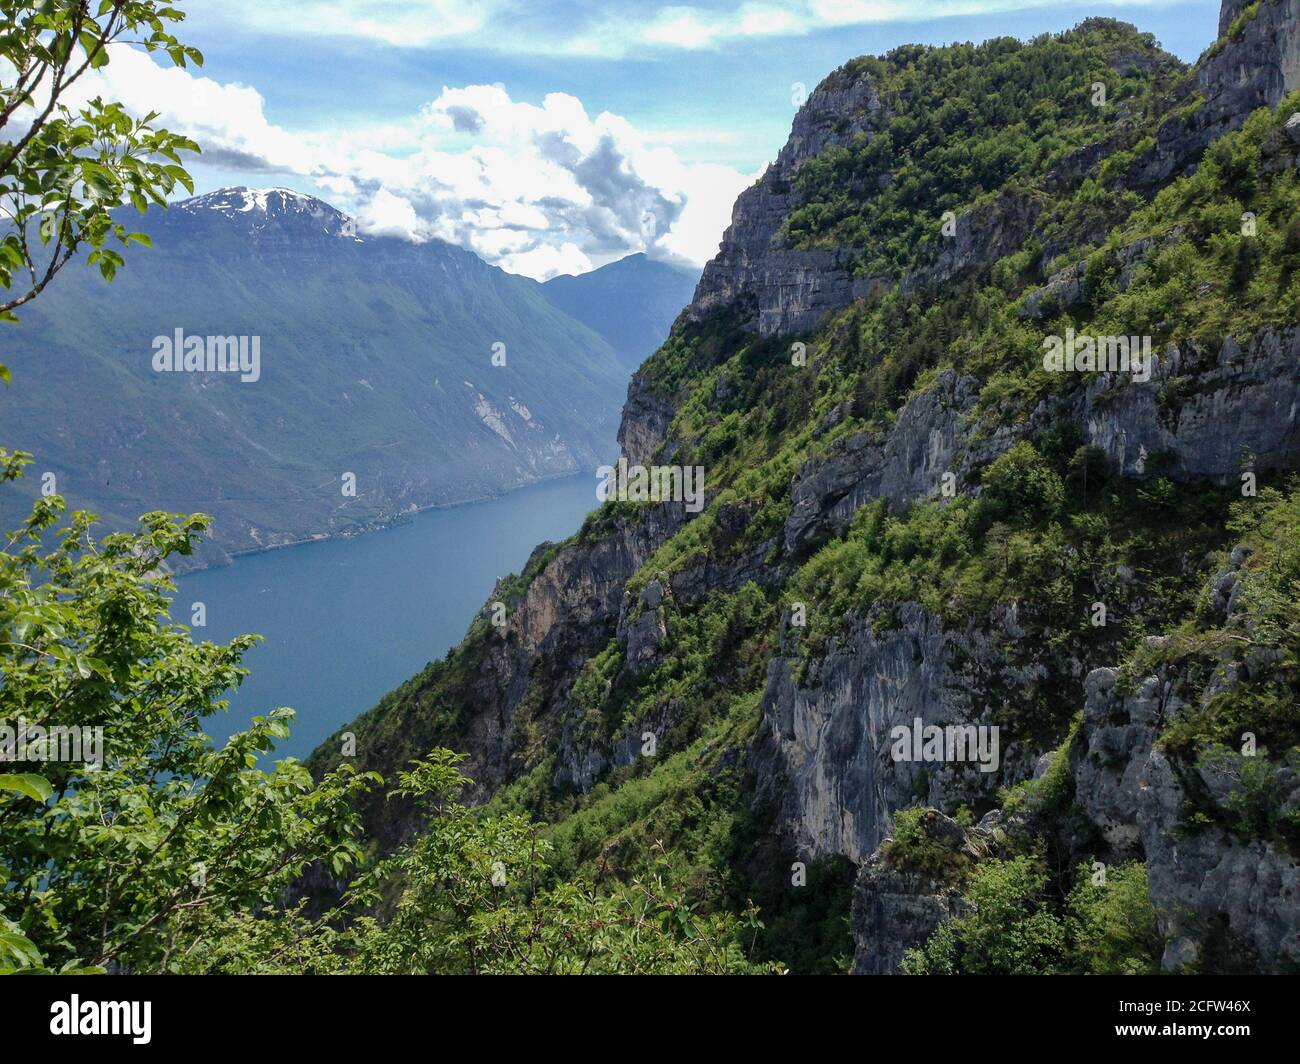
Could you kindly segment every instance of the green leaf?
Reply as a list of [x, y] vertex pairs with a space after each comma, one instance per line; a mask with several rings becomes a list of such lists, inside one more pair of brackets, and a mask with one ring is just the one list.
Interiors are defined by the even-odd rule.
[[0, 774], [0, 790], [12, 791], [26, 795], [36, 801], [43, 802], [49, 799], [52, 794], [52, 788], [49, 782], [42, 776], [35, 774]]
[[30, 940], [19, 934], [0, 930], [0, 956], [6, 953], [18, 960], [20, 968], [41, 964], [42, 960], [41, 954]]

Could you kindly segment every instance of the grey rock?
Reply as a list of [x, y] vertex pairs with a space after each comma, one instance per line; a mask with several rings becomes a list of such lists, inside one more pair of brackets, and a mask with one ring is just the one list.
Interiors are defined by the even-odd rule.
[[745, 323], [765, 335], [797, 333], [811, 329], [827, 314], [845, 306], [870, 289], [871, 281], [852, 275], [853, 249], [786, 249], [779, 246], [778, 232], [795, 204], [793, 182], [800, 166], [832, 145], [849, 143], [856, 135], [870, 135], [873, 117], [881, 111], [881, 103], [870, 78], [863, 74], [853, 77], [838, 71], [812, 93], [796, 115], [788, 141], [774, 162], [752, 187], [739, 196], [717, 255], [706, 265], [688, 313], [697, 319], [720, 307], [744, 308]]
[[785, 524], [784, 545], [788, 554], [799, 554], [843, 530], [862, 506], [883, 497], [895, 507], [940, 490], [944, 473], [953, 472], [958, 485], [969, 470], [961, 452], [965, 442], [965, 420], [978, 398], [978, 381], [945, 370], [935, 387], [906, 402], [891, 430], [874, 440], [861, 433], [840, 439], [829, 457], [807, 462], [793, 481], [791, 512]]
[[921, 947], [945, 920], [972, 912], [972, 908], [955, 889], [931, 890], [914, 875], [891, 871], [884, 867], [879, 855], [875, 853], [863, 866], [855, 882], [851, 916], [851, 926], [855, 947], [852, 973], [856, 975], [897, 975], [906, 950]]
[[1032, 778], [1036, 780], [1043, 778], [1049, 771], [1054, 761], [1053, 752], [1044, 752], [1034, 763]]
[[630, 383], [618, 434], [618, 441], [621, 453], [627, 457], [629, 464], [649, 465], [659, 456], [667, 442], [668, 428], [676, 412], [671, 401], [654, 390], [646, 373], [642, 371], [635, 374]]
[[947, 809], [962, 803], [987, 807], [999, 787], [1030, 776], [1034, 754], [1004, 732], [1000, 738], [1000, 770], [985, 773], [973, 762], [923, 763], [892, 760], [890, 729], [922, 719], [924, 725], [992, 723], [993, 707], [981, 701], [967, 669], [998, 672], [1006, 683], [1023, 683], [1042, 675], [1041, 666], [1021, 667], [1004, 652], [1014, 620], [1005, 614], [953, 632], [916, 603], [906, 603], [897, 608], [897, 626], [878, 632], [872, 629], [876, 616], [852, 619], [845, 633], [832, 639], [823, 658], [811, 664], [807, 677], [800, 679], [797, 639], [789, 628], [782, 653], [771, 661], [762, 704], [765, 723], [784, 784], [783, 818], [800, 852], [816, 856], [839, 853], [861, 862], [879, 845], [895, 810], [918, 802]]
[[[1219, 970], [1229, 966], [1268, 972], [1288, 970], [1300, 963], [1300, 867], [1293, 856], [1261, 839], [1242, 841], [1214, 824], [1190, 825], [1185, 817], [1192, 797], [1226, 809], [1242, 788], [1243, 756], [1227, 751], [1199, 756], [1193, 765], [1175, 764], [1154, 741], [1167, 723], [1188, 709], [1179, 695], [1178, 674], [1146, 677], [1126, 696], [1116, 691], [1114, 670], [1099, 669], [1090, 674], [1085, 686], [1084, 724], [1075, 758], [1076, 799], [1088, 817], [1100, 828], [1116, 859], [1138, 858], [1146, 861], [1149, 895], [1167, 945], [1161, 962], [1166, 971]], [[1262, 765], [1275, 774], [1274, 788], [1293, 806], [1300, 803], [1300, 759], [1294, 764]]]
[[635, 672], [658, 659], [660, 647], [667, 641], [668, 633], [662, 609], [648, 609], [643, 611], [627, 624], [619, 636], [626, 646], [626, 662], [629, 669]]
[[[896, 865], [889, 857], [884, 843], [861, 866], [855, 880], [850, 924], [856, 945], [852, 973], [875, 975], [898, 974], [905, 951], [922, 946], [943, 921], [973, 913], [973, 908], [961, 895], [952, 874], [943, 882]], [[967, 830], [943, 814], [933, 810], [926, 815], [922, 825], [931, 838], [945, 845], [953, 854], [954, 866], [976, 863], [996, 852], [1001, 820], [999, 811], [990, 812], [975, 828]]]
[[1264, 0], [1237, 39], [1225, 37], [1229, 26], [1253, 0], [1225, 0], [1221, 8], [1220, 38], [1196, 69], [1196, 90], [1203, 101], [1192, 113], [1173, 115], [1161, 125], [1156, 137], [1156, 146], [1129, 173], [1134, 182], [1145, 184], [1160, 182], [1194, 167], [1203, 149], [1215, 140], [1242, 127], [1247, 117], [1260, 107], [1276, 107], [1286, 94], [1300, 87], [1300, 0]]
[[1189, 965], [1203, 967], [1239, 967], [1266, 972], [1293, 970], [1300, 962], [1300, 868], [1293, 857], [1258, 839], [1243, 843], [1212, 827], [1187, 832], [1182, 823], [1187, 796], [1178, 772], [1159, 748], [1149, 751], [1142, 776], [1143, 798], [1139, 820], [1146, 852], [1149, 893], [1168, 944], [1162, 962], [1164, 969], [1175, 972]]
[[664, 591], [663, 586], [658, 579], [651, 579], [641, 593], [640, 600], [642, 606], [652, 610], [658, 609], [664, 598]]
[[1048, 314], [1075, 306], [1083, 302], [1085, 297], [1084, 279], [1087, 267], [1086, 261], [1081, 261], [1053, 275], [1044, 286], [1033, 291], [1025, 298], [1018, 312], [1021, 318], [1039, 320]]
[[[1224, 484], [1240, 474], [1243, 447], [1255, 454], [1257, 470], [1290, 467], [1300, 455], [1300, 328], [1261, 329], [1242, 347], [1230, 337], [1215, 354], [1188, 344], [1155, 357], [1156, 367], [1150, 380], [1140, 383], [1124, 373], [1102, 374], [1071, 400], [1071, 414], [1083, 426], [1089, 443], [1101, 448], [1125, 476], [1147, 476], [1144, 458], [1165, 451], [1173, 460], [1172, 476], [1181, 480], [1208, 478]], [[1169, 389], [1182, 378], [1188, 386], [1181, 399], [1169, 399]]]
[[903, 279], [901, 287], [904, 292], [915, 292], [952, 279], [979, 266], [995, 262], [1019, 249], [1031, 233], [1041, 210], [1037, 199], [1012, 191], [1004, 191], [988, 203], [980, 205], [958, 215], [954, 236], [939, 238], [932, 259]]
[[1117, 672], [1109, 668], [1099, 668], [1090, 672], [1085, 681], [1085, 725], [1075, 749], [1073, 767], [1078, 802], [1101, 831], [1113, 855], [1120, 860], [1142, 856], [1142, 842], [1137, 820], [1142, 761], [1132, 757], [1133, 750], [1149, 750], [1159, 731], [1163, 710], [1163, 687], [1153, 677], [1146, 680], [1136, 694], [1124, 700], [1115, 691]]

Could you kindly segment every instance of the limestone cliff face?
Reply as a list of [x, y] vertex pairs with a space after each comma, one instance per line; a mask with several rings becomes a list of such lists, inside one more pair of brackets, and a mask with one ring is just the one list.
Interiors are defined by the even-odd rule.
[[[737, 312], [748, 327], [765, 336], [802, 334], [873, 289], [883, 279], [860, 275], [853, 268], [860, 249], [848, 247], [791, 248], [779, 236], [783, 224], [800, 201], [795, 182], [801, 166], [831, 146], [848, 145], [858, 136], [870, 137], [889, 114], [867, 72], [845, 68], [831, 75], [811, 94], [795, 116], [789, 140], [758, 181], [738, 198], [717, 256], [707, 264], [687, 314], [697, 319], [723, 306]], [[921, 265], [899, 281], [903, 292], [915, 292], [952, 279], [1017, 251], [1034, 231], [1041, 211], [1040, 199], [1024, 191], [1010, 189], [957, 215], [953, 233], [928, 251]], [[1106, 141], [1071, 152], [1045, 180], [1050, 188], [1076, 183], [1100, 164], [1117, 146]], [[1133, 56], [1131, 63], [1178, 65], [1172, 56]], [[1192, 150], [1180, 141], [1180, 160]]]
[[[1077, 799], [1119, 859], [1139, 857], [1146, 861], [1149, 893], [1167, 944], [1161, 965], [1170, 972], [1189, 969], [1286, 971], [1300, 964], [1300, 864], [1294, 855], [1268, 839], [1240, 839], [1210, 818], [1189, 820], [1188, 809], [1194, 802], [1222, 812], [1243, 795], [1250, 758], [1239, 753], [1200, 758], [1189, 769], [1153, 743], [1163, 727], [1192, 708], [1183, 697], [1182, 678], [1174, 671], [1142, 678], [1131, 693], [1120, 693], [1115, 670], [1103, 667], [1087, 677], [1083, 731], [1075, 768]], [[1285, 808], [1300, 807], [1300, 763], [1293, 757], [1272, 772]], [[1208, 700], [1223, 688], [1217, 685], [1203, 695]]]
[[791, 513], [785, 524], [784, 542], [787, 553], [799, 555], [844, 530], [858, 509], [877, 499], [886, 499], [895, 507], [939, 491], [944, 473], [953, 472], [959, 484], [968, 482], [971, 465], [988, 450], [971, 442], [967, 420], [978, 397], [978, 381], [946, 370], [936, 386], [906, 402], [892, 428], [874, 439], [861, 432], [836, 440], [828, 457], [807, 462], [793, 480]]
[[892, 626], [876, 631], [877, 615], [855, 620], [810, 667], [807, 677], [799, 678], [797, 642], [788, 626], [782, 652], [770, 665], [763, 709], [784, 782], [784, 815], [801, 854], [813, 859], [836, 853], [864, 862], [887, 834], [894, 811], [917, 803], [950, 808], [962, 803], [980, 809], [991, 806], [998, 788], [1030, 776], [1037, 750], [1023, 738], [1003, 733], [996, 770], [984, 773], [976, 762], [925, 763], [893, 760], [891, 730], [898, 726], [968, 724], [995, 724], [997, 703], [982, 694], [1000, 684], [1021, 686], [1043, 680], [1047, 669], [1017, 643], [1024, 635], [1011, 611], [953, 631], [916, 603], [898, 606]]
[[[916, 804], [986, 808], [996, 788], [1028, 777], [1045, 750], [1012, 737], [998, 772], [986, 780], [971, 766], [942, 765], [937, 772], [890, 762], [888, 729], [920, 718], [927, 724], [987, 722], [993, 718], [978, 692], [1040, 680], [1055, 663], [1034, 661], [1031, 647], [1018, 646], [1015, 618], [1000, 617], [953, 631], [915, 604], [906, 604], [883, 629], [872, 617], [858, 619], [801, 673], [798, 632], [785, 629], [780, 654], [772, 661], [763, 705], [772, 769], [782, 778], [783, 816], [802, 853], [844, 853], [861, 864], [854, 916], [858, 972], [896, 971], [903, 943], [918, 944], [958, 904], [953, 894], [930, 889], [887, 867], [879, 849], [897, 809]], [[783, 546], [796, 556], [843, 532], [861, 506], [882, 498], [894, 509], [937, 491], [946, 472], [960, 491], [979, 491], [976, 471], [1020, 437], [1065, 417], [1127, 477], [1143, 478], [1158, 455], [1165, 473], [1182, 481], [1232, 481], [1244, 470], [1300, 467], [1300, 330], [1292, 326], [1228, 338], [1220, 344], [1189, 343], [1158, 352], [1150, 381], [1105, 374], [1067, 399], [1044, 404], [1022, 425], [977, 424], [978, 382], [951, 372], [906, 403], [886, 433], [843, 437], [796, 474]], [[1117, 854], [1148, 861], [1152, 898], [1169, 942], [1164, 964], [1172, 972], [1197, 962], [1211, 937], [1224, 932], [1257, 969], [1276, 970], [1296, 961], [1296, 862], [1263, 842], [1237, 846], [1219, 831], [1188, 837], [1181, 826], [1186, 785], [1174, 764], [1152, 745], [1162, 721], [1178, 709], [1154, 678], [1126, 700], [1113, 695], [1114, 672], [1085, 657], [1067, 664], [1085, 714], [1084, 755], [1077, 767], [1081, 800]], [[1257, 16], [1198, 70], [1204, 113], [1164, 148], [1169, 172], [1191, 165], [1199, 148], [1296, 87], [1300, 48], [1293, 4], [1264, 2]], [[1067, 269], [1026, 300], [1025, 316], [1037, 317], [1043, 304], [1066, 306], [1083, 298], [1083, 268]], [[969, 239], [946, 251], [934, 270], [905, 279], [904, 286], [920, 286], [960, 269], [978, 241]], [[1005, 203], [985, 210], [992, 232], [1024, 235], [1034, 217]], [[1232, 771], [1201, 766], [1197, 787], [1225, 795]], [[1144, 244], [1124, 251], [1121, 289], [1151, 248]], [[1294, 166], [1296, 139], [1275, 147], [1266, 167]], [[1224, 32], [1239, 13], [1231, 3], [1224, 11]]]
[[[1100, 377], [1075, 401], [1074, 411], [1090, 443], [1101, 448], [1125, 475], [1140, 477], [1147, 474], [1150, 456], [1163, 455], [1172, 460], [1171, 476], [1184, 479], [1209, 479], [1222, 483], [1236, 478], [1243, 469], [1261, 470], [1294, 467], [1300, 457], [1300, 326], [1283, 329], [1264, 329], [1239, 341], [1231, 336], [1220, 345], [1185, 344], [1182, 349], [1171, 347], [1158, 362], [1151, 380], [1143, 383], [1116, 381], [1113, 374]], [[1170, 397], [1179, 388], [1184, 389], [1181, 403]]]
[[[1240, 773], [1231, 764], [1198, 763], [1192, 780], [1155, 740], [1187, 706], [1176, 672], [1141, 678], [1133, 691], [1121, 694], [1108, 645], [1048, 651], [1041, 620], [1010, 604], [960, 621], [905, 601], [847, 616], [824, 647], [811, 654], [788, 609], [758, 663], [767, 662], [758, 730], [747, 750], [746, 767], [800, 861], [842, 854], [859, 866], [852, 917], [856, 972], [886, 973], [964, 904], [954, 884], [922, 879], [890, 859], [888, 843], [895, 813], [910, 806], [970, 807], [980, 824], [966, 829], [936, 812], [933, 828], [970, 862], [985, 859], [1012, 824], [998, 808], [1000, 790], [1039, 775], [1064, 736], [1017, 731], [1004, 715], [1009, 690], [1051, 700], [1060, 721], [1083, 710], [1072, 769], [1080, 806], [1114, 859], [1145, 859], [1171, 971], [1194, 966], [1223, 940], [1248, 968], [1271, 971], [1300, 963], [1296, 861], [1268, 842], [1241, 843], [1216, 827], [1189, 834], [1184, 809], [1192, 792], [1228, 802]], [[506, 621], [483, 645], [461, 737], [479, 800], [553, 756], [555, 787], [584, 793], [637, 757], [643, 730], [668, 734], [691, 708], [668, 698], [609, 737], [588, 735], [571, 692], [591, 659], [614, 643], [624, 675], [637, 676], [674, 654], [673, 609], [752, 583], [776, 596], [811, 552], [846, 530], [863, 507], [883, 499], [893, 511], [941, 494], [946, 482], [964, 496], [980, 493], [982, 470], [1018, 441], [1067, 422], [1125, 478], [1166, 476], [1183, 485], [1233, 482], [1243, 470], [1300, 469], [1300, 322], [1157, 350], [1149, 381], [1114, 372], [1015, 412], [980, 406], [981, 379], [948, 369], [917, 388], [881, 427], [835, 436], [842, 410], [822, 423], [790, 482], [790, 511], [771, 539], [741, 552], [701, 551], [627, 587], [649, 559], [693, 518], [678, 505], [648, 506], [634, 516], [621, 515], [545, 557]], [[862, 296], [874, 281], [853, 275], [854, 248], [786, 249], [778, 236], [796, 202], [795, 179], [806, 160], [876, 129], [886, 109], [868, 75], [844, 69], [816, 89], [795, 116], [789, 140], [772, 166], [738, 200], [718, 254], [703, 273], [684, 325], [721, 312], [762, 336], [801, 334]], [[1246, 0], [1227, 0], [1220, 44], [1174, 91], [1177, 112], [1161, 125], [1155, 147], [1133, 162], [1120, 183], [1142, 192], [1194, 166], [1211, 141], [1300, 84], [1297, 0], [1263, 0], [1253, 20], [1238, 24]], [[1042, 217], [1039, 197], [1013, 188], [960, 215], [954, 239], [935, 245], [911, 274], [889, 282], [916, 293], [1004, 257], [1032, 238], [1043, 243], [1043, 260], [1098, 242], [1105, 233], [1061, 236], [1060, 218]], [[673, 431], [681, 397], [656, 377], [652, 360], [630, 385], [618, 441], [630, 464], [669, 462], [695, 442]], [[890, 730], [922, 725], [1001, 726], [996, 767], [986, 773], [977, 762], [895, 761]], [[1020, 317], [1032, 323], [1085, 302], [1087, 264], [1075, 261], [1020, 300]], [[1072, 153], [1046, 178], [1047, 187], [1074, 187], [1118, 149], [1107, 139]], [[1300, 120], [1270, 148], [1265, 168], [1294, 168], [1300, 156]], [[1115, 254], [1121, 291], [1155, 248], [1140, 240]], [[743, 532], [751, 512], [720, 504], [709, 516], [719, 535]], [[1300, 802], [1300, 766], [1291, 765], [1279, 779], [1292, 809]], [[722, 401], [734, 383], [719, 377], [713, 396]], [[1223, 576], [1224, 609], [1230, 609], [1231, 579]]]
[[[748, 326], [763, 335], [790, 335], [806, 332], [871, 289], [878, 279], [854, 275], [853, 264], [858, 249], [842, 247], [791, 248], [784, 246], [778, 233], [799, 200], [793, 184], [801, 166], [831, 145], [848, 145], [858, 135], [870, 136], [887, 112], [868, 74], [845, 69], [831, 76], [811, 94], [795, 116], [789, 141], [759, 180], [739, 197], [717, 256], [707, 264], [687, 314], [697, 319], [723, 306], [737, 312]], [[1255, 108], [1275, 106], [1287, 92], [1300, 88], [1300, 0], [1263, 0], [1256, 15], [1228, 37], [1229, 28], [1249, 5], [1246, 0], [1226, 0], [1221, 16], [1220, 41], [1196, 69], [1194, 78], [1181, 90], [1186, 98], [1199, 95], [1199, 106], [1171, 117], [1159, 128], [1156, 146], [1132, 165], [1125, 180], [1137, 187], [1150, 187], [1193, 167], [1207, 144], [1239, 127]], [[900, 280], [901, 289], [912, 293], [954, 278], [1017, 250], [1040, 226], [1038, 198], [1015, 190], [1006, 190], [998, 196], [958, 215], [952, 237], [937, 244], [925, 263]], [[1117, 147], [1113, 141], [1102, 141], [1071, 153], [1044, 180], [1049, 189], [1071, 185], [1096, 170]], [[1049, 239], [1044, 260], [1054, 251]], [[1155, 62], [1144, 55], [1132, 61]]]
[[852, 276], [853, 249], [787, 249], [780, 247], [777, 235], [794, 204], [793, 182], [801, 165], [833, 144], [846, 144], [858, 133], [870, 135], [872, 118], [881, 111], [881, 102], [866, 74], [851, 76], [842, 71], [815, 89], [796, 114], [788, 142], [756, 183], [738, 198], [717, 256], [707, 264], [688, 313], [697, 317], [722, 306], [741, 309], [748, 324], [764, 335], [797, 333], [813, 328], [827, 313], [842, 308], [866, 290], [868, 283]]
[[485, 797], [517, 775], [524, 761], [526, 735], [517, 716], [525, 697], [534, 689], [535, 671], [540, 661], [555, 661], [557, 676], [569, 678], [547, 689], [543, 703], [530, 707], [528, 722], [554, 741], [565, 724], [573, 667], [600, 650], [615, 630], [626, 607], [624, 585], [658, 548], [678, 530], [686, 518], [680, 504], [648, 509], [642, 519], [625, 521], [594, 541], [565, 546], [537, 572], [520, 603], [508, 614], [505, 625], [495, 631], [485, 651], [478, 684], [482, 696], [471, 721], [466, 748], [471, 755], [465, 771], [477, 783], [473, 797]]
[[630, 383], [618, 434], [618, 440], [622, 455], [627, 457], [629, 464], [650, 464], [667, 442], [669, 426], [675, 412], [671, 400], [655, 391], [643, 373], [637, 373]]
[[[1253, 18], [1246, 17], [1253, 0], [1225, 0], [1221, 9], [1219, 33], [1225, 44], [1204, 61], [1198, 73], [1198, 84], [1206, 96], [1208, 106], [1219, 113], [1241, 115], [1261, 106], [1276, 106], [1285, 94], [1300, 87], [1300, 3], [1295, 0], [1262, 0]], [[1238, 19], [1244, 20], [1237, 32], [1231, 33]]]
[[1070, 399], [1043, 405], [1021, 425], [982, 425], [975, 420], [979, 381], [946, 370], [933, 387], [913, 397], [902, 407], [892, 428], [873, 438], [862, 432], [836, 440], [828, 456], [807, 462], [793, 480], [791, 513], [785, 524], [785, 551], [797, 556], [844, 530], [860, 507], [882, 498], [895, 509], [920, 497], [939, 494], [945, 474], [951, 473], [955, 490], [979, 492], [977, 471], [1020, 438], [1065, 417], [1126, 476], [1142, 478], [1161, 460], [1161, 469], [1178, 480], [1228, 482], [1243, 472], [1293, 467], [1300, 459], [1300, 327], [1262, 330], [1239, 341], [1231, 336], [1216, 346], [1191, 343], [1170, 347], [1155, 359], [1150, 379], [1138, 382], [1125, 373], [1103, 374]]
[[[995, 692], [1049, 681], [1074, 692], [1086, 709], [1089, 741], [1105, 764], [1126, 755], [1128, 767], [1100, 784], [1083, 763], [1080, 790], [1091, 790], [1097, 821], [1118, 852], [1145, 857], [1151, 867], [1152, 896], [1173, 939], [1166, 962], [1172, 971], [1195, 959], [1212, 913], [1228, 913], [1232, 926], [1248, 927], [1252, 953], [1270, 971], [1289, 959], [1281, 924], [1299, 912], [1293, 861], [1260, 849], [1234, 851], [1211, 832], [1194, 843], [1177, 842], [1180, 798], [1175, 770], [1158, 751], [1148, 757], [1159, 719], [1141, 697], [1108, 715], [1102, 695], [1105, 660], [1090, 659], [1084, 649], [1068, 663], [1041, 655], [1011, 614], [951, 628], [916, 604], [905, 604], [883, 628], [877, 616], [856, 619], [801, 676], [798, 631], [786, 628], [780, 654], [771, 662], [763, 707], [783, 796], [783, 817], [801, 852], [813, 857], [839, 852], [864, 863], [887, 835], [894, 811], [913, 804], [989, 809], [999, 788], [1029, 777], [1047, 746], [1003, 729], [1000, 769], [987, 775], [971, 764], [897, 764], [889, 758], [889, 730], [898, 725], [992, 724], [997, 719]], [[1103, 378], [1053, 409], [1041, 408], [1028, 423], [981, 437], [974, 430], [974, 382], [951, 373], [903, 407], [891, 430], [875, 440], [850, 435], [828, 458], [809, 463], [796, 477], [784, 542], [792, 553], [842, 531], [860, 507], [880, 498], [897, 507], [937, 491], [941, 474], [952, 470], [962, 491], [979, 491], [972, 472], [1035, 426], [1067, 418], [1127, 476], [1142, 478], [1156, 455], [1165, 456], [1167, 474], [1185, 482], [1235, 480], [1243, 468], [1242, 447], [1253, 453], [1249, 468], [1300, 468], [1300, 329], [1262, 330], [1241, 344], [1230, 338], [1217, 348], [1170, 349], [1148, 383]], [[882, 898], [899, 892], [879, 879], [876, 862], [857, 895], [875, 916], [855, 916], [858, 925], [874, 928], [890, 905], [910, 914], [946, 912], [949, 902], [938, 896]], [[859, 970], [887, 969], [902, 953], [890, 946], [879, 956], [859, 941]], [[1200, 912], [1200, 936], [1181, 932], [1174, 912]], [[1178, 402], [1169, 397], [1169, 382], [1181, 378], [1192, 383]], [[1189, 860], [1207, 885], [1188, 887]], [[1273, 885], [1282, 891], [1276, 903], [1264, 900]], [[1124, 725], [1099, 725], [1113, 717]]]
[[1254, 18], [1245, 18], [1253, 0], [1224, 0], [1221, 10], [1218, 39], [1198, 65], [1194, 86], [1187, 87], [1192, 108], [1169, 118], [1159, 129], [1156, 147], [1129, 173], [1132, 180], [1144, 184], [1157, 183], [1193, 167], [1204, 149], [1217, 138], [1240, 128], [1251, 112], [1261, 107], [1275, 107], [1287, 93], [1300, 87], [1300, 0], [1261, 0]]

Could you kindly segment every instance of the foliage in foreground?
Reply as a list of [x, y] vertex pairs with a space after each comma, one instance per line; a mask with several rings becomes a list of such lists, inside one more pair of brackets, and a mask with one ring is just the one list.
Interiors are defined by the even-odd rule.
[[[0, 968], [82, 966], [137, 972], [169, 970], [193, 946], [200, 917], [264, 907], [312, 862], [324, 861], [339, 872], [360, 856], [352, 798], [379, 780], [344, 767], [315, 784], [304, 766], [289, 758], [265, 772], [255, 764], [288, 729], [292, 711], [278, 708], [216, 750], [203, 731], [204, 720], [227, 705], [224, 695], [246, 676], [239, 659], [255, 639], [244, 636], [227, 645], [193, 642], [186, 628], [170, 623], [167, 608], [171, 581], [159, 568], [168, 555], [188, 553], [207, 519], [146, 514], [140, 532], [91, 539], [92, 516], [78, 512], [56, 530], [63, 500], [53, 497], [40, 501], [24, 526], [7, 536], [0, 557], [0, 732], [14, 743], [15, 771], [1, 776], [0, 803], [0, 910], [10, 925], [0, 943]], [[0, 484], [17, 476], [26, 456], [1, 453]], [[80, 742], [80, 759], [69, 761], [55, 735]]]
[[[132, 46], [166, 55], [174, 66], [203, 65], [202, 53], [175, 38], [170, 28], [186, 17], [179, 4], [145, 0], [88, 3], [83, 0], [0, 0], [0, 69], [0, 211], [6, 220], [0, 240], [0, 322], [16, 322], [15, 309], [35, 299], [80, 249], [90, 248], [86, 261], [110, 281], [125, 261], [113, 243], [125, 250], [131, 243], [149, 244], [147, 235], [130, 231], [109, 212], [128, 202], [143, 214], [151, 202], [162, 207], [177, 183], [193, 191], [191, 178], [181, 163], [181, 153], [200, 151], [191, 139], [152, 127], [158, 112], [134, 119], [122, 104], [95, 96], [79, 107], [68, 103], [79, 91], [81, 78], [108, 65], [115, 47]], [[0, 380], [8, 381], [9, 371], [0, 363]]]
[[[166, 557], [190, 551], [207, 518], [146, 514], [140, 531], [92, 540], [92, 515], [76, 513], [56, 531], [63, 500], [44, 499], [0, 551], [0, 724], [17, 736], [18, 771], [0, 772], [0, 971], [243, 972], [469, 973], [740, 972], [764, 970], [748, 963], [741, 935], [762, 928], [752, 908], [742, 917], [697, 912], [665, 863], [625, 882], [561, 882], [540, 890], [549, 844], [525, 815], [480, 817], [457, 802], [460, 757], [442, 749], [400, 774], [392, 794], [417, 801], [429, 819], [428, 830], [406, 849], [358, 875], [338, 907], [315, 919], [288, 903], [292, 885], [314, 865], [342, 878], [362, 859], [355, 799], [382, 780], [345, 765], [316, 781], [296, 759], [283, 759], [267, 772], [257, 764], [288, 731], [292, 711], [278, 708], [216, 749], [202, 727], [247, 673], [239, 660], [255, 639], [243, 636], [226, 645], [193, 642], [187, 629], [169, 620]], [[89, 762], [62, 760], [47, 738], [66, 727], [90, 746], [91, 729], [102, 729], [102, 747]], [[27, 456], [2, 453], [1, 483], [18, 477]]]
[[[751, 965], [745, 955], [761, 925], [752, 906], [742, 917], [698, 911], [673, 875], [666, 855], [628, 882], [572, 880], [545, 887], [550, 846], [536, 823], [517, 813], [480, 817], [456, 800], [466, 781], [457, 767], [463, 756], [439, 749], [400, 775], [392, 794], [415, 798], [429, 817], [427, 832], [360, 878], [326, 917], [310, 920], [302, 908], [270, 922], [246, 913], [213, 926], [193, 970], [231, 972], [313, 972], [405, 974], [738, 974], [781, 971], [778, 965]], [[350, 910], [379, 913], [347, 918]]]

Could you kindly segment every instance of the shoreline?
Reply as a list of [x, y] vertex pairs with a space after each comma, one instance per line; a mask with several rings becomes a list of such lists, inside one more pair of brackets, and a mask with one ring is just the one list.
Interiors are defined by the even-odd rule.
[[[443, 511], [500, 500], [518, 492], [555, 482], [583, 476], [581, 470], [572, 472], [543, 477], [502, 490], [451, 502], [430, 504], [403, 511], [393, 518], [353, 531], [314, 535], [286, 542], [225, 552], [225, 560], [171, 570], [173, 577], [181, 578], [201, 572], [208, 572], [232, 566], [237, 560], [287, 549], [334, 541], [357, 539], [401, 527], [423, 514], [433, 511]], [[593, 511], [598, 506], [593, 490]]]

